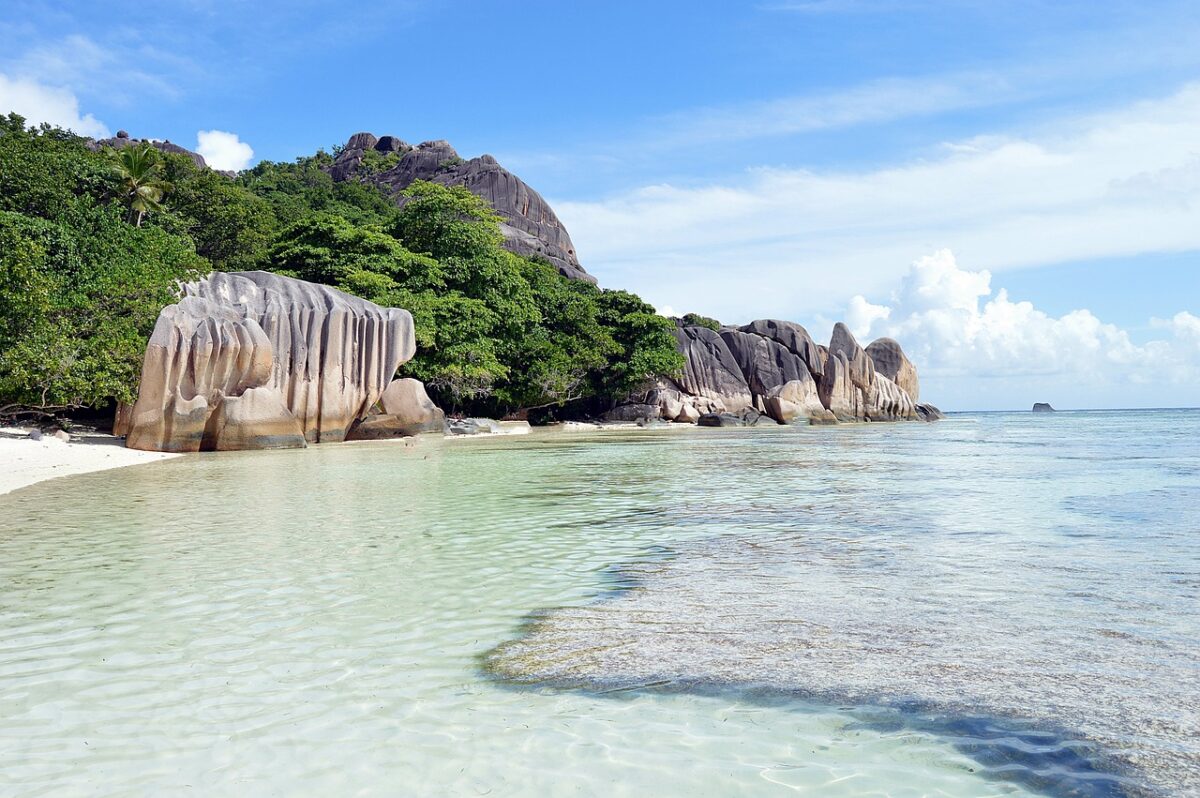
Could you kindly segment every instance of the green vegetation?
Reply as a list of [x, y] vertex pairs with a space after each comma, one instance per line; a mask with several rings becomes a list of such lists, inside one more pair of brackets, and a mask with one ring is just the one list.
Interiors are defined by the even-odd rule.
[[[19, 116], [0, 117], [0, 415], [31, 411], [49, 414], [82, 407], [98, 408], [134, 398], [144, 345], [160, 308], [174, 300], [177, 284], [213, 270], [265, 269], [335, 286], [381, 304], [409, 309], [415, 320], [418, 355], [400, 371], [425, 381], [432, 395], [446, 410], [491, 415], [533, 410], [545, 413], [597, 410], [681, 366], [671, 333], [673, 325], [634, 295], [564, 278], [548, 263], [522, 258], [504, 249], [495, 211], [465, 188], [417, 182], [407, 190], [403, 209], [372, 184], [355, 181], [335, 183], [324, 170], [333, 160], [325, 151], [292, 163], [262, 163], [233, 179], [196, 167], [189, 158], [135, 144], [114, 152], [92, 152], [84, 140], [56, 128], [27, 129]], [[368, 168], [388, 169], [387, 155]]]
[[719, 331], [722, 325], [718, 320], [695, 313], [686, 313], [681, 320], [685, 326], [698, 326], [705, 327], [714, 331]]

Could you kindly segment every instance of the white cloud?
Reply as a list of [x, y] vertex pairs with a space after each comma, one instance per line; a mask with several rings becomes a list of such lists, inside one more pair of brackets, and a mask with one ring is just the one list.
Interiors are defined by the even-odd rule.
[[950, 250], [942, 250], [915, 261], [886, 305], [873, 305], [860, 295], [852, 298], [846, 315], [861, 322], [865, 306], [875, 318], [860, 328], [864, 342], [883, 335], [898, 339], [919, 369], [925, 384], [931, 377], [940, 390], [922, 393], [935, 402], [959, 394], [958, 377], [976, 385], [976, 406], [1020, 406], [1025, 398], [1040, 396], [1044, 391], [1054, 391], [1072, 406], [1160, 403], [1163, 396], [1177, 395], [1180, 388], [1193, 391], [1200, 376], [1200, 318], [1184, 311], [1167, 320], [1152, 320], [1152, 327], [1167, 334], [1137, 345], [1127, 331], [1103, 321], [1084, 308], [1054, 318], [1026, 301], [1013, 301], [1004, 289], [993, 291], [989, 272], [961, 269]]
[[1063, 120], [1033, 135], [979, 137], [957, 142], [931, 157], [868, 171], [823, 173], [793, 169], [758, 169], [736, 180], [700, 187], [651, 185], [595, 202], [566, 202], [555, 207], [589, 266], [606, 283], [631, 288], [653, 302], [684, 306], [732, 322], [768, 315], [801, 318], [841, 304], [847, 295], [883, 291], [894, 279], [894, 265], [941, 247], [949, 247], [981, 268], [995, 271], [1083, 259], [1200, 249], [1200, 82], [1163, 99], [1139, 103], [1083, 119]]
[[238, 171], [248, 168], [253, 157], [253, 150], [249, 145], [241, 141], [235, 133], [216, 130], [202, 131], [197, 132], [198, 145], [197, 152], [204, 157], [209, 166], [215, 169]]
[[108, 128], [91, 114], [81, 114], [78, 101], [75, 95], [67, 89], [49, 86], [27, 78], [12, 78], [0, 73], [0, 113], [15, 112], [26, 118], [30, 124], [47, 123], [69, 129], [80, 135], [102, 138], [110, 135]]
[[678, 313], [670, 304], [656, 309], [656, 314], [667, 317], [680, 317], [684, 314]]

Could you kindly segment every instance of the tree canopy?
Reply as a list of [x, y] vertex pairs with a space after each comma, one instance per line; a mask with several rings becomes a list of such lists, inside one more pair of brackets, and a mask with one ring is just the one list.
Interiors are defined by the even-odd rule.
[[634, 295], [564, 278], [548, 263], [519, 257], [504, 248], [497, 213], [468, 189], [418, 181], [395, 199], [365, 181], [334, 182], [325, 170], [332, 158], [324, 152], [289, 163], [263, 162], [233, 178], [197, 166], [186, 157], [137, 143], [114, 152], [94, 152], [81, 137], [47, 126], [29, 130], [20, 116], [0, 117], [0, 408], [59, 410], [133, 400], [145, 343], [160, 308], [176, 298], [179, 282], [216, 270], [266, 269], [333, 286], [383, 305], [407, 308], [414, 315], [418, 352], [400, 372], [424, 380], [435, 400], [451, 411], [498, 414], [543, 408], [597, 409], [682, 366], [671, 333], [673, 324]]

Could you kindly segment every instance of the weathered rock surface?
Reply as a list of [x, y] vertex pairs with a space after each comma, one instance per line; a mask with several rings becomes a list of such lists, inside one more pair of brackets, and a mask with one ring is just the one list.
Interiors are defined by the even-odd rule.
[[[845, 324], [835, 325], [829, 347], [816, 344], [801, 324], [764, 318], [739, 327], [726, 326], [717, 331], [704, 326], [676, 323], [675, 338], [686, 363], [682, 374], [672, 380], [664, 380], [642, 396], [633, 397], [613, 412], [624, 417], [643, 417], [653, 406], [657, 419], [695, 421], [705, 426], [731, 425], [747, 408], [782, 424], [910, 420], [941, 417], [937, 411], [918, 411], [913, 395], [918, 392], [916, 370], [895, 341], [880, 338], [870, 351], [863, 349]], [[905, 383], [903, 387], [888, 375], [893, 372]], [[883, 365], [877, 368], [873, 351]]]
[[791, 381], [811, 379], [811, 372], [804, 360], [785, 346], [770, 338], [726, 328], [719, 333], [737, 364], [745, 382], [753, 396], [765, 396], [772, 389]]
[[834, 327], [828, 350], [830, 354], [844, 354], [846, 362], [848, 379], [865, 394], [869, 391], [875, 375], [874, 363], [844, 323], [838, 322]]
[[[507, 248], [523, 256], [539, 256], [545, 258], [567, 277], [595, 282], [580, 264], [568, 233], [546, 201], [522, 180], [506, 170], [490, 154], [464, 161], [447, 141], [428, 141], [412, 146], [393, 136], [378, 138], [369, 133], [358, 133], [351, 137], [328, 171], [336, 181], [361, 179], [379, 186], [389, 193], [401, 206], [408, 200], [399, 194], [416, 180], [424, 180], [450, 186], [461, 185], [488, 201], [504, 220], [501, 226]], [[396, 161], [381, 171], [373, 172], [363, 168], [367, 151], [374, 151], [385, 155], [398, 154]]]
[[369, 412], [368, 416], [355, 424], [347, 435], [347, 440], [374, 440], [413, 436], [425, 433], [443, 433], [445, 429], [445, 414], [428, 396], [423, 383], [410, 377], [392, 381], [383, 392], [378, 403]]
[[264, 272], [217, 273], [184, 287], [184, 298], [162, 310], [146, 350], [138, 399], [133, 409], [126, 444], [131, 448], [172, 452], [303, 447], [308, 442], [343, 441], [349, 429], [375, 405], [400, 365], [413, 357], [415, 346], [411, 314], [404, 310], [380, 307], [332, 288]]
[[1032, 412], [1055, 412], [1055, 409], [1048, 403], [1044, 403], [1040, 402], [1033, 405]]
[[849, 378], [850, 367], [846, 355], [842, 352], [834, 352], [825, 352], [824, 375], [818, 386], [819, 397], [822, 404], [839, 422], [846, 422], [864, 419], [862, 393]]
[[905, 391], [914, 403], [919, 402], [919, 381], [916, 369], [895, 340], [887, 337], [878, 339], [867, 346], [866, 351], [874, 365], [876, 372], [888, 378]]
[[931, 404], [924, 403], [917, 404], [915, 408], [917, 416], [920, 420], [929, 422], [946, 419], [945, 414], [938, 408]]
[[790, 381], [770, 389], [764, 400], [766, 413], [780, 424], [801, 423], [831, 423], [836, 421], [835, 416], [821, 404], [816, 383], [811, 376], [806, 374], [803, 378]]
[[734, 427], [767, 425], [774, 426], [778, 423], [766, 415], [759, 412], [753, 408], [746, 408], [736, 413], [710, 413], [701, 415], [698, 420], [699, 426], [720, 427]]
[[676, 327], [674, 333], [679, 349], [685, 360], [683, 372], [674, 382], [673, 386], [682, 393], [700, 400], [692, 403], [703, 412], [735, 412], [753, 405], [753, 396], [739, 365], [720, 334], [704, 326]]
[[782, 345], [804, 362], [813, 377], [818, 378], [822, 375], [824, 358], [822, 353], [805, 328], [793, 322], [770, 319], [754, 321], [739, 328], [740, 332], [762, 336]]
[[870, 389], [864, 397], [864, 416], [869, 421], [889, 421], [912, 420], [917, 417], [915, 406], [908, 394], [888, 378], [876, 373]]

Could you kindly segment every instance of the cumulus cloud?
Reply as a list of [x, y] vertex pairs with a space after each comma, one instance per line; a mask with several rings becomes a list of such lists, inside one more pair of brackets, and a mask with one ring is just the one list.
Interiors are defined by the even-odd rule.
[[651, 185], [596, 201], [559, 203], [556, 208], [593, 273], [605, 282], [631, 288], [654, 302], [686, 306], [731, 322], [765, 315], [801, 317], [841, 305], [848, 294], [884, 291], [895, 279], [894, 266], [940, 247], [950, 247], [980, 268], [992, 271], [1084, 259], [1200, 249], [1200, 172], [1196, 142], [1200, 140], [1200, 82], [1167, 97], [1133, 104], [1083, 119], [1064, 119], [1024, 136], [992, 135], [952, 142], [925, 157], [866, 171], [821, 172], [799, 169], [756, 169], [738, 178], [703, 186]]
[[67, 89], [45, 85], [30, 78], [12, 78], [0, 73], [0, 113], [15, 112], [26, 118], [30, 124], [47, 123], [69, 129], [80, 135], [98, 138], [110, 136], [109, 129], [91, 114], [82, 114], [76, 96]]
[[209, 166], [215, 169], [237, 171], [243, 170], [249, 166], [253, 157], [253, 150], [234, 133], [216, 130], [202, 131], [197, 132], [198, 145], [197, 152], [204, 157]]
[[949, 382], [961, 377], [980, 384], [980, 398], [998, 386], [986, 378], [1001, 379], [1000, 393], [1032, 396], [1041, 390], [1068, 391], [1073, 405], [1156, 403], [1152, 396], [1170, 396], [1174, 386], [1194, 387], [1200, 376], [1200, 318], [1184, 310], [1169, 319], [1150, 321], [1159, 337], [1136, 344], [1126, 330], [1105, 322], [1084, 308], [1056, 317], [1036, 308], [1031, 302], [1012, 299], [1004, 289], [992, 290], [992, 275], [986, 270], [973, 271], [959, 266], [953, 252], [943, 249], [914, 262], [886, 304], [872, 304], [859, 294], [850, 301], [846, 316], [864, 341], [885, 335], [899, 340], [923, 374], [942, 386], [943, 395], [956, 393]]

